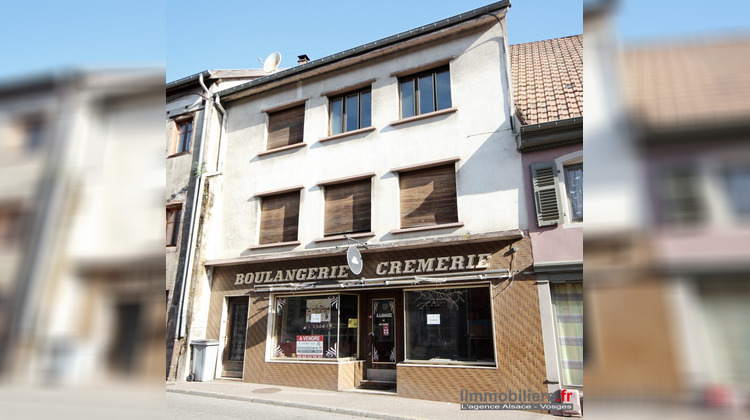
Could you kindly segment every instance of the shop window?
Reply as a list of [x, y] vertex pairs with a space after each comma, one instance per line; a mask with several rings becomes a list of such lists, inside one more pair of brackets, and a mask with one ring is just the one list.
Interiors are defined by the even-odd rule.
[[262, 197], [261, 206], [261, 216], [259, 244], [268, 244], [297, 241], [300, 199], [300, 191], [292, 192]]
[[406, 359], [412, 361], [422, 361], [443, 363], [460, 362], [482, 364], [495, 364], [492, 327], [492, 319], [489, 288], [485, 287], [472, 288], [419, 290], [406, 292]]
[[444, 224], [458, 222], [455, 165], [452, 164], [399, 173], [401, 227], [406, 228]]
[[368, 86], [366, 89], [345, 94], [329, 98], [329, 134], [333, 135], [371, 126], [371, 90]]
[[451, 93], [450, 74], [448, 66], [444, 66], [439, 68], [405, 77], [399, 79], [401, 102], [401, 118], [405, 118], [428, 113], [452, 107], [451, 98]]
[[176, 246], [178, 242], [179, 234], [179, 230], [182, 212], [182, 206], [180, 205], [166, 207], [166, 246]]
[[336, 294], [330, 295], [277, 297], [274, 301], [275, 305], [274, 327], [273, 331], [275, 346], [273, 353], [274, 358], [320, 359], [357, 358], [358, 338], [358, 299], [357, 295]]
[[304, 120], [305, 104], [273, 112], [269, 112], [267, 150], [270, 150], [303, 142]]
[[583, 283], [577, 283], [560, 283], [552, 284], [552, 296], [557, 338], [557, 346], [563, 384], [565, 386], [583, 386], [583, 353], [584, 349], [583, 342]]
[[371, 231], [371, 179], [367, 179], [339, 184], [325, 186], [325, 236]]

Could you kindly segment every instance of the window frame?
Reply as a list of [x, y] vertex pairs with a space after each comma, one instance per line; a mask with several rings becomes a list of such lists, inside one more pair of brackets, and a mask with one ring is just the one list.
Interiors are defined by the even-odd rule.
[[[181, 226], [184, 213], [183, 203], [174, 203], [166, 206], [166, 218], [167, 228], [169, 225], [169, 216], [171, 211], [177, 211], [177, 220], [175, 220], [173, 229], [172, 234], [172, 241], [166, 244], [166, 248], [176, 248], [179, 246], [181, 234]], [[166, 231], [165, 234], [166, 237]]]
[[[326, 364], [355, 361], [359, 360], [360, 352], [360, 334], [362, 326], [361, 311], [361, 303], [362, 299], [358, 293], [345, 292], [325, 293], [322, 290], [317, 292], [303, 293], [286, 293], [270, 294], [269, 299], [269, 318], [267, 327], [266, 352], [265, 362], [319, 363]], [[340, 296], [342, 295], [355, 296], [357, 303], [357, 310], [356, 308], [357, 319], [355, 355], [347, 357], [338, 357], [338, 349], [336, 358], [325, 358], [276, 357], [274, 352], [278, 344], [278, 338], [275, 333], [276, 329], [277, 315], [277, 299], [281, 298], [300, 297], [318, 297], [325, 298], [332, 295]], [[337, 328], [336, 335], [336, 343], [339, 343], [340, 337], [340, 328]], [[341, 327], [341, 318], [340, 310], [337, 310], [338, 324]]]
[[[460, 284], [425, 287], [406, 288], [402, 290], [403, 308], [404, 359], [401, 363], [408, 364], [423, 365], [446, 366], [473, 366], [483, 368], [498, 369], [497, 339], [495, 328], [496, 323], [495, 312], [495, 305], [491, 283], [485, 283], [483, 284], [470, 284], [464, 285]], [[490, 314], [494, 362], [483, 362], [475, 361], [471, 362], [454, 360], [448, 361], [438, 361], [407, 358], [408, 337], [407, 300], [406, 292], [412, 292], [424, 290], [459, 289], [468, 289], [471, 288], [487, 288], [490, 304]]]
[[[400, 76], [398, 78], [399, 110], [399, 120], [427, 115], [449, 109], [453, 108], [453, 103], [450, 64], [446, 63], [435, 67], [413, 73]], [[433, 110], [425, 112], [420, 112], [421, 105], [419, 100], [420, 94], [419, 83], [419, 79], [428, 75], [432, 75], [432, 94]], [[438, 100], [437, 74], [445, 71], [448, 73], [449, 88], [448, 92], [449, 98], [449, 105], [439, 109]], [[414, 108], [412, 115], [404, 116], [403, 91], [402, 84], [410, 81], [414, 82], [414, 86], [412, 91], [413, 95]]]
[[[372, 127], [372, 85], [371, 84], [342, 93], [338, 93], [334, 95], [328, 96], [328, 136], [342, 135], [354, 131]], [[358, 111], [357, 120], [357, 127], [349, 129], [346, 124], [347, 120], [347, 97], [357, 94]], [[342, 100], [341, 127], [341, 131], [336, 133], [333, 132], [333, 103], [338, 100]], [[370, 123], [366, 126], [362, 126], [362, 94], [369, 93], [370, 95]]]
[[583, 227], [583, 218], [580, 220], [574, 220], [571, 215], [572, 211], [567, 184], [568, 182], [565, 170], [568, 167], [580, 164], [583, 168], [583, 150], [579, 150], [562, 156], [554, 160], [558, 180], [557, 184], [558, 190], [558, 196], [560, 207], [559, 211], [562, 213], [561, 218], [557, 225], [562, 224], [563, 228], [572, 228]]

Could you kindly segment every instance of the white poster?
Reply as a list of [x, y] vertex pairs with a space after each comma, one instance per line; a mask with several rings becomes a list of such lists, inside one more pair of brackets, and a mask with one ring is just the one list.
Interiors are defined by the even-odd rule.
[[326, 323], [331, 321], [331, 302], [326, 298], [321, 299], [308, 299], [306, 303], [306, 322], [311, 323]]
[[427, 314], [427, 325], [440, 325], [440, 314]]

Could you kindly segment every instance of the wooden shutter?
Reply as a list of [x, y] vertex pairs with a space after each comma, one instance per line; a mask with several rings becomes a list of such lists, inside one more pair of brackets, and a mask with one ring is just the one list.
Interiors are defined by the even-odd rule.
[[558, 187], [558, 177], [556, 168], [554, 163], [537, 163], [530, 165], [538, 226], [556, 225], [561, 221], [560, 202]]
[[298, 190], [294, 192], [264, 197], [262, 198], [261, 207], [261, 221], [259, 243], [264, 244], [295, 241], [297, 240], [300, 194]]
[[401, 227], [405, 228], [458, 222], [455, 169], [455, 164], [399, 173], [401, 207]]
[[371, 182], [369, 178], [363, 180], [341, 184], [325, 186], [325, 236], [340, 234], [370, 231], [371, 215]]
[[305, 104], [298, 106], [271, 113], [269, 113], [269, 121], [267, 150], [273, 149], [302, 142], [303, 138]]

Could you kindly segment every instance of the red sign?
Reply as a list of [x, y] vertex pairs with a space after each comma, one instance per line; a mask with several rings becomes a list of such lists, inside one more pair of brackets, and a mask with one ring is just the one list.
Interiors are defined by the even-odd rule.
[[390, 335], [389, 330], [389, 326], [390, 325], [387, 324], [383, 325], [383, 336], [388, 336]]
[[323, 358], [323, 335], [297, 335], [296, 352], [296, 356], [304, 358]]

